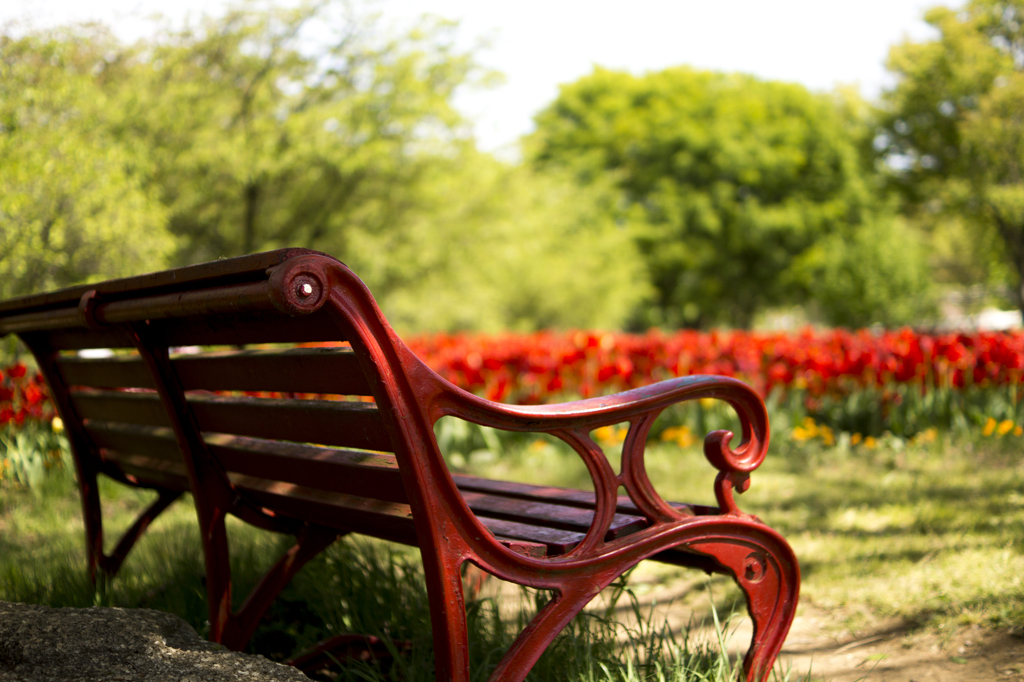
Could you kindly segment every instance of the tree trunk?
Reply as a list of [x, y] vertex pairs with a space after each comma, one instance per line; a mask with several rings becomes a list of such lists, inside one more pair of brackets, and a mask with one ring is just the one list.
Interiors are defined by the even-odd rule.
[[1021, 315], [1022, 323], [1024, 325], [1024, 254], [1022, 254], [1017, 258], [1015, 260], [1016, 270], [1018, 274], [1018, 284], [1015, 291], [1017, 307]]
[[256, 248], [256, 215], [257, 205], [260, 193], [260, 185], [254, 181], [250, 181], [245, 187], [244, 193], [245, 207], [243, 234], [242, 255], [253, 253]]
[[1022, 324], [1024, 324], [1024, 224], [1015, 224], [1010, 220], [1004, 218], [995, 206], [989, 205], [989, 209], [994, 220], [999, 234], [1003, 240], [1012, 264], [1018, 276], [1018, 284], [1014, 291], [1014, 299], [1022, 318]]

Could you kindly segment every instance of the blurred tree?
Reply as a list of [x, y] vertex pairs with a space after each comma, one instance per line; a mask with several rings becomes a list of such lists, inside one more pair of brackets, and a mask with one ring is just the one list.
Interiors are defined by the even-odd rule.
[[450, 106], [451, 95], [474, 73], [472, 60], [452, 48], [452, 24], [433, 20], [392, 41], [382, 41], [373, 22], [344, 3], [326, 2], [258, 11], [243, 7], [218, 18], [205, 17], [200, 26], [162, 33], [153, 40], [122, 53], [106, 81], [119, 96], [115, 135], [145, 146], [151, 159], [150, 180], [171, 212], [171, 229], [183, 238], [178, 260], [181, 264], [295, 244], [345, 254], [347, 232], [360, 226], [387, 230], [409, 207], [392, 200], [393, 192], [431, 173], [452, 140], [465, 134], [464, 123]]
[[[340, 257], [365, 279], [397, 326], [410, 330], [620, 326], [648, 292], [641, 262], [626, 230], [609, 218], [614, 196], [607, 186], [580, 187], [565, 178], [508, 165], [476, 150], [465, 123], [449, 105], [453, 91], [477, 73], [469, 56], [453, 52], [450, 25], [432, 21], [392, 41], [382, 43], [374, 24], [341, 3], [325, 3], [292, 9], [240, 10], [126, 48], [95, 28], [70, 28], [61, 36], [31, 35], [9, 63], [20, 75], [1, 84], [26, 101], [46, 96], [46, 107], [33, 105], [38, 121], [22, 135], [0, 140], [19, 163], [0, 167], [0, 177], [23, 183], [27, 190], [0, 198], [0, 209], [25, 213], [26, 228], [0, 236], [13, 250], [7, 267], [65, 267], [60, 284], [143, 270], [132, 250], [164, 256], [174, 246], [177, 265], [285, 246], [313, 247]], [[94, 251], [79, 248], [62, 260], [39, 213], [66, 213], [72, 209]], [[74, 67], [49, 68], [54, 54], [73, 56]], [[24, 278], [26, 291], [46, 288], [50, 280]], [[44, 76], [36, 91], [21, 86]], [[100, 256], [117, 263], [117, 271], [97, 260]]]
[[[537, 131], [529, 142], [529, 156], [538, 168], [567, 167], [585, 184], [610, 174], [622, 190], [624, 215], [643, 214], [642, 227], [633, 231], [655, 292], [654, 303], [634, 325], [705, 326], [718, 322], [746, 327], [760, 308], [814, 298], [820, 289], [808, 275], [827, 262], [833, 264], [860, 228], [872, 229], [884, 207], [878, 202], [857, 131], [865, 126], [854, 114], [864, 109], [848, 92], [836, 97], [814, 95], [799, 85], [761, 81], [746, 75], [704, 72], [682, 67], [639, 76], [602, 69], [562, 89], [558, 98], [536, 117]], [[846, 266], [864, 268], [863, 278], [884, 278], [879, 261], [847, 261]], [[860, 322], [886, 315], [874, 307], [855, 316]], [[822, 306], [829, 319], [853, 320], [829, 305]], [[827, 245], [834, 253], [827, 259], [821, 250]], [[822, 242], [829, 233], [843, 237]]]
[[795, 260], [786, 277], [799, 283], [811, 294], [807, 299], [813, 311], [832, 325], [860, 328], [878, 324], [889, 328], [930, 321], [935, 315], [932, 274], [928, 266], [929, 247], [922, 233], [892, 211], [880, 210], [856, 227], [844, 226], [818, 240]]
[[[160, 203], [148, 194], [129, 170], [135, 161], [133, 152], [108, 134], [102, 123], [102, 113], [109, 102], [93, 81], [91, 71], [103, 55], [55, 35], [35, 35], [18, 38], [0, 34], [0, 297], [16, 296], [88, 281], [142, 272], [163, 267], [175, 244], [166, 229], [166, 213]], [[102, 43], [102, 35], [97, 35], [92, 47]]]
[[119, 80], [120, 122], [115, 128], [124, 140], [143, 140], [153, 161], [151, 177], [171, 212], [171, 229], [183, 238], [182, 263], [296, 244], [338, 255], [366, 280], [397, 327], [411, 330], [485, 328], [535, 329], [546, 326], [620, 326], [646, 289], [634, 250], [625, 235], [592, 207], [595, 194], [563, 182], [550, 184], [475, 151], [466, 122], [450, 107], [453, 92], [474, 78], [487, 79], [468, 56], [452, 48], [453, 24], [428, 19], [410, 33], [382, 43], [374, 23], [343, 4], [327, 3], [261, 12], [238, 10], [125, 53], [127, 77]]
[[[925, 19], [940, 32], [937, 39], [920, 43], [906, 42], [891, 49], [888, 67], [898, 78], [895, 87], [883, 94], [882, 132], [876, 145], [907, 202], [908, 212], [940, 234], [943, 242], [961, 245], [954, 258], [945, 258], [952, 277], [985, 281], [993, 273], [1010, 275], [1014, 301], [1024, 316], [1024, 0], [973, 0], [960, 10], [939, 7], [926, 12]], [[992, 267], [994, 258], [1001, 260], [1005, 267]], [[996, 248], [993, 237], [1002, 244]]]
[[570, 178], [502, 163], [467, 144], [424, 182], [396, 190], [395, 201], [420, 206], [416, 215], [388, 230], [352, 230], [347, 262], [365, 278], [394, 325], [409, 330], [466, 329], [530, 331], [543, 328], [620, 328], [649, 294], [644, 268], [627, 229], [613, 220], [609, 205], [615, 202], [614, 188], [599, 183], [582, 189]]

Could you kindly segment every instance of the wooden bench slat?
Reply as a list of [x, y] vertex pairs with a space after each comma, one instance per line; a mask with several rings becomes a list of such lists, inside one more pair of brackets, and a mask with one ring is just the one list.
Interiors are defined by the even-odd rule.
[[[562, 506], [546, 502], [535, 502], [464, 491], [462, 495], [471, 509], [478, 515], [569, 531], [585, 532], [589, 527], [594, 514], [591, 510]], [[649, 525], [645, 518], [620, 514], [615, 514], [606, 539], [613, 539], [639, 530]]]
[[217, 260], [164, 271], [139, 275], [108, 281], [98, 284], [85, 284], [49, 292], [19, 297], [0, 302], [0, 313], [25, 309], [47, 310], [72, 305], [76, 307], [81, 296], [90, 290], [98, 289], [104, 298], [110, 300], [160, 294], [203, 286], [221, 286], [265, 279], [267, 269], [285, 263], [288, 259], [305, 255], [320, 255], [318, 251], [302, 248], [287, 248], [277, 250]]
[[137, 393], [106, 391], [69, 391], [71, 403], [78, 417], [83, 419], [151, 426], [171, 427], [171, 423], [155, 393]]
[[303, 486], [397, 503], [407, 503], [407, 497], [395, 457], [389, 454], [337, 449], [219, 434], [203, 434], [212, 455], [218, 458], [227, 471], [288, 482]]
[[39, 331], [27, 332], [21, 335], [29, 345], [57, 350], [77, 350], [101, 348], [134, 348], [134, 343], [130, 335], [121, 327], [113, 327], [95, 331], [82, 327], [74, 327], [47, 331]]
[[153, 427], [88, 420], [83, 423], [83, 428], [94, 445], [99, 448], [127, 453], [145, 455], [152, 458], [173, 462], [183, 462], [180, 451], [171, 429], [167, 427]]
[[[393, 445], [375, 405], [360, 402], [313, 400], [286, 400], [240, 397], [190, 396], [188, 401], [201, 430], [276, 440], [283, 440], [391, 452]], [[150, 426], [171, 426], [157, 395], [149, 392], [85, 391], [71, 391], [71, 401], [80, 418], [109, 422], [118, 422]]]
[[417, 545], [411, 510], [409, 505], [342, 494], [232, 473], [230, 477], [236, 487], [257, 503], [278, 513], [301, 520], [315, 519], [316, 523], [347, 531], [370, 534], [380, 538], [409, 545]]
[[481, 523], [495, 536], [541, 545], [546, 548], [546, 555], [558, 555], [565, 554], [579, 543], [584, 537], [584, 533], [570, 531], [482, 516], [477, 516]]
[[[204, 433], [204, 438], [211, 453], [228, 472], [283, 481], [300, 485], [396, 502], [406, 502], [407, 499], [394, 455], [338, 449], [220, 434]], [[83, 427], [97, 447], [125, 453], [145, 455], [152, 458], [184, 464], [171, 428], [89, 421]]]
[[346, 341], [329, 316], [322, 312], [304, 316], [291, 317], [272, 310], [218, 318], [184, 318], [169, 320], [154, 320], [150, 326], [155, 337], [172, 347], [189, 346], [219, 346]]
[[[291, 317], [275, 311], [261, 311], [222, 317], [193, 317], [151, 321], [150, 330], [169, 346], [224, 346], [287, 343], [336, 342], [346, 341], [331, 319], [323, 312], [299, 317]], [[45, 345], [56, 350], [78, 350], [96, 348], [135, 348], [134, 340], [123, 328], [116, 326], [98, 331], [88, 330], [85, 326], [23, 333], [25, 337], [45, 338]]]
[[[557, 502], [562, 505], [578, 507], [593, 510], [596, 506], [594, 492], [549, 486], [542, 486], [488, 479], [465, 475], [453, 476], [460, 490], [484, 493], [525, 500]], [[617, 513], [642, 516], [642, 513], [627, 495], [619, 495], [617, 499]], [[691, 512], [698, 515], [705, 509], [710, 513], [718, 513], [717, 508], [670, 502], [669, 504], [678, 510]]]
[[321, 444], [381, 451], [393, 451], [393, 445], [375, 405], [357, 402], [310, 400], [287, 400], [252, 398], [203, 397], [190, 397], [189, 402], [201, 430], [270, 439]]
[[179, 491], [190, 491], [190, 485], [185, 466], [183, 461], [172, 461], [159, 458], [136, 454], [128, 454], [110, 450], [103, 453], [102, 461], [108, 466], [114, 466], [117, 470], [142, 482]]
[[[266, 350], [219, 351], [189, 355], [172, 355], [172, 364], [185, 390], [236, 391], [256, 391], [369, 396], [371, 392], [354, 353], [347, 348], [303, 348], [284, 351]], [[134, 387], [156, 389], [152, 376], [138, 356], [95, 359], [63, 357], [57, 361], [65, 384], [104, 388]]]
[[95, 359], [67, 356], [58, 357], [56, 365], [66, 386], [83, 386], [101, 389], [122, 388], [136, 388], [155, 389], [156, 386], [151, 374], [139, 357], [133, 356]]
[[[411, 546], [417, 545], [411, 510], [407, 505], [389, 503], [297, 487], [286, 487], [277, 483], [246, 477], [232, 476], [233, 483], [252, 497], [256, 502], [287, 515], [291, 515], [300, 520], [316, 518], [319, 523], [343, 530], [361, 533], [371, 533], [376, 537]], [[549, 546], [544, 543], [517, 536], [516, 524], [482, 519], [490, 531], [489, 523], [499, 530], [511, 532], [512, 536], [502, 537], [491, 531], [501, 543], [518, 553], [530, 556], [544, 556], [552, 549], [558, 553], [565, 553], [565, 543]], [[545, 529], [535, 529], [532, 533], [523, 525], [519, 535], [541, 537]]]

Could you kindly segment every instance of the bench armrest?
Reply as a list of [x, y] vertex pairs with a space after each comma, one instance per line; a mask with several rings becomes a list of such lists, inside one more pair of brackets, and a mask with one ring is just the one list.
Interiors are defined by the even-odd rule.
[[[456, 387], [435, 374], [434, 395], [430, 401], [433, 422], [443, 416], [451, 416], [482, 425], [510, 431], [549, 433], [569, 443], [583, 459], [593, 480], [600, 510], [602, 497], [606, 497], [611, 507], [619, 485], [624, 486], [639, 508], [652, 520], [675, 521], [684, 514], [664, 501], [651, 484], [646, 472], [643, 458], [647, 435], [656, 417], [669, 405], [689, 400], [708, 398], [723, 400], [732, 406], [739, 418], [742, 430], [742, 440], [735, 449], [728, 447], [734, 433], [727, 431], [713, 431], [705, 437], [704, 452], [708, 460], [719, 472], [715, 485], [716, 498], [723, 513], [743, 516], [733, 500], [733, 488], [743, 493], [749, 486], [749, 473], [760, 465], [767, 451], [769, 436], [768, 416], [763, 401], [748, 385], [728, 377], [699, 375], [676, 378], [612, 395], [558, 404], [531, 406], [508, 405], [487, 400]], [[588, 435], [593, 429], [626, 421], [631, 425], [623, 445], [621, 474], [615, 474], [603, 452]]]

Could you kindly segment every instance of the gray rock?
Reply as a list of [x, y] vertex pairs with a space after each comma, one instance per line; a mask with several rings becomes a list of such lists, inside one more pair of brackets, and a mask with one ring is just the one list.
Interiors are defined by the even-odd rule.
[[269, 681], [308, 682], [308, 678], [295, 668], [272, 662], [262, 657], [229, 651], [220, 645], [203, 640], [186, 622], [174, 615], [147, 609], [91, 608], [53, 608], [0, 601], [0, 681], [43, 682], [101, 680], [124, 682], [244, 682]]

